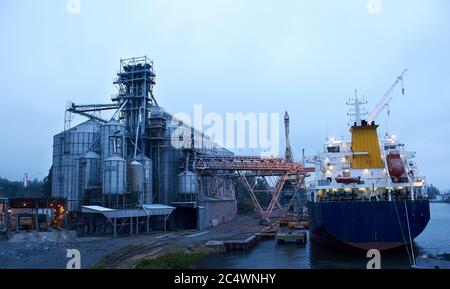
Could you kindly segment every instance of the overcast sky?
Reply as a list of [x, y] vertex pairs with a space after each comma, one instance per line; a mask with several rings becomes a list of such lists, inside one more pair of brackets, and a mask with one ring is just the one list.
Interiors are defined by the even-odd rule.
[[[146, 55], [154, 60], [157, 77], [155, 95], [162, 107], [171, 112], [192, 112], [194, 104], [203, 104], [205, 112], [217, 112], [224, 115], [228, 112], [289, 112], [291, 117], [291, 140], [295, 156], [299, 158], [302, 147], [308, 155], [317, 152], [327, 136], [348, 137], [348, 122], [346, 102], [356, 88], [367, 97], [369, 112], [404, 67], [410, 69], [405, 80], [406, 97], [401, 96], [399, 88], [395, 91], [391, 107], [390, 128], [409, 149], [417, 152], [416, 161], [422, 174], [428, 176], [428, 181], [443, 189], [450, 188], [450, 99], [450, 1], [444, 0], [381, 0], [381, 10], [366, 9], [368, 0], [252, 1], [211, 0], [197, 1], [179, 0], [141, 1], [81, 0], [80, 9], [67, 9], [67, 1], [3, 0], [0, 4], [0, 133], [0, 176], [15, 180], [28, 173], [31, 178], [44, 178], [51, 165], [53, 135], [63, 130], [64, 110], [68, 99], [78, 103], [107, 103], [116, 91], [112, 83], [121, 58]], [[379, 115], [380, 133], [385, 132], [386, 112]]]

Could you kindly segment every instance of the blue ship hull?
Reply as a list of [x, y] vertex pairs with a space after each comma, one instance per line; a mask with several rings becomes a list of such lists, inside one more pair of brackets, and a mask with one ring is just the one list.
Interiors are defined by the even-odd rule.
[[386, 250], [401, 246], [410, 243], [410, 238], [406, 215], [408, 211], [409, 225], [412, 240], [422, 233], [429, 221], [430, 217], [430, 209], [428, 200], [409, 201], [376, 201], [368, 202], [358, 201], [324, 202], [308, 203], [310, 238], [316, 242], [329, 245], [347, 245], [358, 248], [367, 250], [371, 249]]

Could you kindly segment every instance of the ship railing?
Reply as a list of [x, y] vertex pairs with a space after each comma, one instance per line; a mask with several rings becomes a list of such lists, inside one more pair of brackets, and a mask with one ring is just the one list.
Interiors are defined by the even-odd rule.
[[[388, 196], [381, 197], [375, 198], [377, 197], [368, 198], [364, 197], [344, 196], [332, 196], [334, 197], [321, 198], [317, 198], [317, 202], [364, 202], [385, 201], [389, 201], [389, 200]], [[400, 197], [396, 196], [392, 196], [392, 201], [401, 201], [410, 200], [410, 196], [409, 195], [407, 196], [402, 196]], [[420, 195], [419, 195], [415, 197], [415, 200], [424, 200], [428, 199], [427, 197]]]

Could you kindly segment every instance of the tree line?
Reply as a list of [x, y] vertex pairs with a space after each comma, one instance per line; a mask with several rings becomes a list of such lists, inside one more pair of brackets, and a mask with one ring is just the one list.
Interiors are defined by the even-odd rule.
[[27, 187], [25, 187], [23, 181], [11, 181], [5, 178], [0, 177], [0, 197], [47, 197], [51, 196], [51, 180], [52, 170], [50, 169], [48, 175], [42, 180], [35, 179], [27, 181]]

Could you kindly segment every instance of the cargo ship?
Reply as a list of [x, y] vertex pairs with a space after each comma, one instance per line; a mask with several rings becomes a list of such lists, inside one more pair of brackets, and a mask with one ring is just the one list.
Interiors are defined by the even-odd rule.
[[322, 150], [309, 161], [315, 165], [315, 179], [309, 183], [308, 205], [310, 237], [312, 241], [323, 244], [357, 248], [368, 250], [372, 249], [385, 250], [405, 246], [413, 251], [413, 241], [426, 227], [430, 218], [430, 209], [426, 189], [426, 179], [420, 175], [416, 163], [414, 162], [415, 152], [407, 151], [404, 144], [400, 143], [395, 135], [386, 132], [386, 137], [380, 138], [375, 120], [382, 110], [390, 104], [392, 90], [403, 80], [404, 70], [366, 119], [362, 108], [366, 102], [356, 94], [347, 104], [352, 106], [351, 113], [350, 140], [328, 139]]

